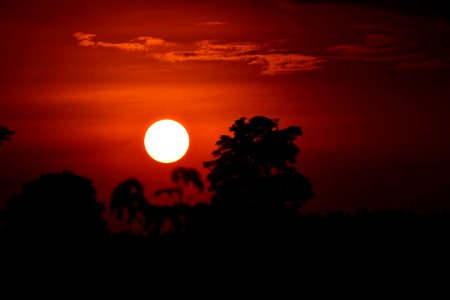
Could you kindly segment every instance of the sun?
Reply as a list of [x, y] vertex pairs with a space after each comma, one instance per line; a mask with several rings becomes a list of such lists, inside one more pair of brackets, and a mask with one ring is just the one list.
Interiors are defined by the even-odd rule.
[[150, 156], [155, 160], [162, 163], [172, 163], [182, 158], [187, 152], [189, 145], [189, 136], [185, 128], [179, 123], [173, 120], [165, 119], [156, 122], [149, 127], [145, 135], [144, 142], [146, 150]]

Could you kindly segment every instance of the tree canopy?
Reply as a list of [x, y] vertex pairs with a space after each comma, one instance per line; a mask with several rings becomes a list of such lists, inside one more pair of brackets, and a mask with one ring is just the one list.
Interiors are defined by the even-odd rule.
[[217, 148], [213, 153], [215, 159], [204, 163], [205, 167], [211, 170], [207, 178], [210, 183], [210, 191], [215, 192], [212, 199], [214, 204], [220, 206], [249, 206], [263, 208], [275, 208], [290, 207], [299, 208], [304, 202], [313, 197], [312, 187], [308, 179], [295, 170], [296, 156], [300, 151], [294, 142], [302, 133], [301, 128], [297, 126], [291, 126], [284, 129], [279, 129], [278, 120], [261, 116], [257, 116], [250, 119], [243, 117], [235, 121], [230, 129], [231, 135], [222, 135], [216, 144]]
[[45, 174], [36, 179], [25, 184], [21, 192], [9, 199], [6, 209], [6, 227], [12, 233], [24, 237], [78, 238], [85, 239], [101, 237], [106, 233], [106, 224], [101, 215], [104, 209], [102, 204], [97, 202], [95, 189], [90, 179], [76, 175], [68, 170], [60, 173], [51, 173]]

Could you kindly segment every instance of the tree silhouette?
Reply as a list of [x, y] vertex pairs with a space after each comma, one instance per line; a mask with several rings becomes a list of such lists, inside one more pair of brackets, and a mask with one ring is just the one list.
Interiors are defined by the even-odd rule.
[[147, 215], [149, 208], [149, 204], [144, 197], [143, 188], [142, 184], [136, 179], [128, 179], [117, 186], [112, 193], [112, 197], [110, 205], [110, 210], [117, 213], [117, 218], [122, 222], [124, 212], [126, 211], [128, 215], [127, 223], [130, 224], [137, 219], [138, 213], [142, 213], [145, 220], [145, 224], [149, 223]]
[[191, 183], [196, 187], [198, 188], [200, 192], [202, 192], [204, 188], [203, 182], [202, 182], [200, 174], [198, 171], [192, 168], [177, 167], [172, 171], [172, 175], [171, 178], [174, 183], [179, 184], [180, 184], [182, 180], [185, 186]]
[[5, 127], [0, 127], [0, 145], [2, 145], [3, 141], [10, 140], [10, 136], [14, 133], [7, 128]]
[[178, 186], [159, 190], [154, 193], [155, 197], [165, 193], [172, 197], [177, 194], [179, 198], [179, 203], [173, 207], [152, 205], [144, 198], [144, 189], [141, 183], [135, 179], [129, 179], [119, 184], [113, 191], [110, 206], [110, 210], [115, 213], [120, 221], [124, 219], [124, 214], [127, 213], [127, 223], [130, 224], [135, 220], [142, 225], [145, 233], [154, 237], [158, 237], [162, 235], [165, 223], [170, 224], [170, 231], [173, 233], [179, 233], [184, 231], [186, 226], [187, 220], [188, 209], [183, 203], [183, 185], [194, 184], [201, 192], [203, 189], [203, 183], [199, 174], [196, 170], [187, 168], [180, 167], [173, 170], [171, 180]]
[[153, 195], [158, 196], [163, 194], [167, 194], [171, 197], [178, 193], [179, 199], [179, 204], [183, 204], [184, 198], [183, 187], [191, 184], [197, 188], [202, 193], [204, 189], [204, 185], [201, 179], [201, 176], [199, 172], [193, 168], [177, 167], [172, 171], [171, 178], [172, 182], [177, 185], [176, 187], [166, 188], [157, 190]]
[[189, 217], [189, 208], [185, 205], [184, 192], [183, 193], [184, 188], [191, 184], [197, 188], [201, 192], [203, 192], [204, 186], [203, 182], [202, 182], [200, 173], [196, 169], [181, 167], [177, 167], [172, 171], [171, 178], [172, 182], [177, 186], [173, 187], [156, 190], [153, 196], [159, 196], [166, 193], [169, 197], [173, 197], [174, 195], [178, 195], [178, 203], [165, 212], [166, 216], [170, 221], [173, 231], [177, 233], [183, 232], [186, 229]]
[[205, 167], [211, 170], [207, 178], [210, 183], [210, 191], [215, 192], [212, 199], [214, 205], [226, 207], [238, 207], [279, 208], [288, 207], [299, 208], [304, 202], [313, 197], [312, 187], [308, 179], [296, 171], [293, 165], [296, 161], [296, 157], [300, 150], [293, 142], [303, 134], [299, 126], [293, 126], [283, 129], [278, 129], [278, 120], [260, 116], [249, 119], [244, 117], [236, 120], [230, 129], [232, 136], [222, 135], [216, 144], [217, 148], [213, 153], [215, 159], [204, 163]]
[[97, 238], [106, 234], [106, 223], [101, 216], [103, 205], [96, 201], [96, 191], [90, 179], [76, 175], [68, 170], [60, 173], [44, 174], [37, 179], [25, 184], [20, 194], [11, 197], [8, 201], [6, 209], [6, 228], [13, 235], [25, 238], [51, 238], [84, 239]]

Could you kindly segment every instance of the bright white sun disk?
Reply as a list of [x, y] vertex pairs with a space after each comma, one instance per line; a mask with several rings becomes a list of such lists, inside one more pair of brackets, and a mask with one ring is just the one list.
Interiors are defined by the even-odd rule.
[[189, 144], [189, 137], [185, 128], [179, 123], [175, 121], [166, 119], [167, 120], [160, 120], [149, 127], [144, 138], [144, 143], [146, 150], [151, 157], [155, 160], [162, 163], [172, 163], [182, 158], [188, 150]]

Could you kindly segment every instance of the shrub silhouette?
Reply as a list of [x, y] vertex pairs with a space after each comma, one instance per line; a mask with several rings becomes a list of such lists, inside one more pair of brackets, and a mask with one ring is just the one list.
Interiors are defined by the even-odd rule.
[[149, 204], [144, 197], [143, 188], [142, 184], [136, 179], [128, 179], [117, 186], [113, 191], [110, 206], [110, 210], [117, 215], [118, 220], [122, 221], [123, 219], [124, 212], [127, 212], [128, 216], [127, 223], [129, 224], [133, 222], [137, 217], [138, 213], [142, 213], [146, 217], [145, 215], [149, 208]]
[[184, 184], [185, 185], [189, 185], [187, 184], [191, 183], [196, 187], [198, 188], [201, 193], [204, 189], [204, 185], [201, 179], [201, 177], [198, 171], [194, 169], [190, 168], [178, 167], [172, 171], [172, 178], [171, 178], [174, 183], [179, 184], [181, 180]]
[[174, 187], [166, 188], [155, 191], [154, 196], [159, 196], [166, 193], [169, 197], [173, 197], [177, 193], [179, 200], [179, 204], [183, 204], [184, 198], [183, 187], [187, 186], [190, 184], [194, 185], [202, 193], [204, 189], [204, 185], [200, 174], [197, 170], [190, 168], [181, 167], [177, 167], [172, 171], [171, 178], [172, 182], [177, 185]]
[[[140, 182], [136, 179], [128, 179], [118, 185], [113, 191], [110, 206], [110, 210], [117, 215], [118, 220], [123, 221], [125, 213], [127, 216], [127, 223], [130, 224], [136, 220], [143, 228], [143, 233], [153, 237], [158, 237], [162, 235], [164, 231], [175, 233], [180, 233], [186, 229], [189, 209], [183, 202], [183, 188], [189, 184], [192, 184], [202, 192], [204, 187], [199, 172], [194, 169], [179, 167], [173, 170], [171, 176], [172, 182], [177, 186], [157, 190], [154, 194], [155, 197], [166, 193], [171, 197], [178, 196], [179, 202], [172, 206], [159, 206], [151, 205], [149, 201], [144, 197], [144, 188]], [[164, 228], [165, 223], [168, 228]]]
[[7, 128], [5, 127], [0, 127], [0, 145], [2, 145], [3, 141], [4, 141], [10, 140], [10, 136], [14, 133]]
[[51, 173], [42, 175], [36, 180], [26, 183], [20, 193], [11, 197], [8, 201], [6, 209], [6, 230], [13, 235], [26, 238], [30, 237], [43, 238], [49, 237], [54, 238], [83, 239], [97, 238], [107, 233], [106, 224], [101, 215], [104, 206], [96, 201], [96, 191], [90, 179], [76, 175], [68, 170], [60, 173]]
[[222, 135], [216, 144], [217, 148], [213, 153], [215, 159], [204, 163], [205, 167], [211, 170], [207, 178], [211, 182], [210, 191], [215, 192], [212, 199], [213, 203], [220, 207], [248, 207], [270, 209], [288, 207], [299, 208], [304, 202], [313, 197], [312, 187], [308, 179], [296, 171], [293, 165], [296, 161], [296, 157], [300, 150], [293, 142], [303, 134], [299, 126], [293, 126], [283, 129], [278, 129], [278, 120], [260, 116], [249, 119], [244, 117], [236, 120], [230, 129], [232, 136]]
[[171, 226], [174, 232], [179, 233], [185, 231], [189, 221], [190, 210], [186, 204], [184, 191], [182, 190], [190, 184], [191, 184], [197, 188], [202, 193], [204, 189], [204, 185], [199, 172], [193, 168], [177, 167], [172, 171], [171, 178], [172, 181], [177, 187], [166, 188], [158, 190], [154, 193], [155, 197], [166, 193], [169, 197], [173, 197], [177, 193], [179, 202], [174, 206], [166, 210], [168, 217], [170, 220]]

